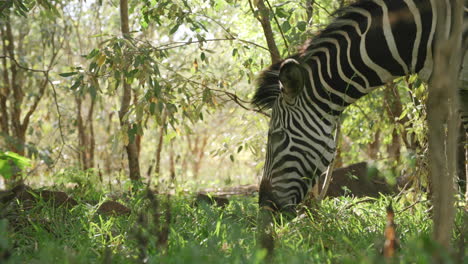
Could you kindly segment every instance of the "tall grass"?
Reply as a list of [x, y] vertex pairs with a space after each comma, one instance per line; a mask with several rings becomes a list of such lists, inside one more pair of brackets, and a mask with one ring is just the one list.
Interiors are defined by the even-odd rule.
[[[41, 201], [32, 204], [13, 201], [1, 207], [0, 219], [0, 262], [13, 263], [225, 263], [262, 263], [266, 256], [266, 251], [258, 247], [256, 241], [258, 207], [255, 197], [233, 197], [224, 209], [204, 203], [195, 204], [191, 196], [179, 194], [169, 198], [165, 195], [156, 195], [157, 207], [144, 191], [123, 195], [119, 200], [133, 211], [129, 216], [105, 216], [97, 213], [98, 204], [107, 199], [103, 193], [88, 187], [85, 191], [77, 189], [70, 191], [80, 204], [70, 209], [55, 206], [49, 202]], [[277, 216], [273, 234], [275, 247], [273, 261], [279, 263], [381, 263], [382, 259], [380, 252], [383, 244], [383, 232], [385, 225], [385, 209], [391, 198], [384, 196], [378, 199], [366, 199], [344, 198], [326, 199], [314, 209], [305, 209], [301, 216], [287, 221]], [[401, 246], [393, 263], [428, 263], [435, 252], [446, 255], [446, 263], [456, 263], [455, 258], [443, 252], [430, 240], [431, 224], [428, 202], [413, 202], [401, 197], [393, 201], [396, 222]], [[456, 220], [457, 230], [462, 230], [464, 211], [459, 209]], [[162, 245], [159, 240], [163, 226], [168, 228], [167, 241]], [[464, 259], [456, 261], [468, 262], [466, 246], [462, 246]], [[453, 233], [455, 245], [461, 235], [460, 231]], [[171, 210], [168, 223], [166, 210]]]

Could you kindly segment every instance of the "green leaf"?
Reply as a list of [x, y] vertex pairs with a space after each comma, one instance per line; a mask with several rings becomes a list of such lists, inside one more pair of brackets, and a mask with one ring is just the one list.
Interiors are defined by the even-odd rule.
[[31, 166], [31, 160], [27, 158], [13, 152], [0, 152], [0, 175], [8, 179], [12, 177], [14, 172], [15, 172], [15, 166], [17, 167], [16, 168], [21, 170], [27, 167]]
[[89, 92], [91, 96], [92, 99], [95, 100], [97, 95], [97, 90], [95, 86], [93, 85], [92, 84], [89, 88]]
[[243, 147], [242, 145], [238, 147], [237, 152], [238, 154], [241, 150], [242, 152]]
[[74, 84], [69, 88], [72, 90], [74, 90], [80, 86], [82, 81], [84, 77], [83, 75], [80, 75], [76, 80]]
[[151, 102], [149, 106], [150, 113], [153, 115], [155, 114], [156, 104], [153, 102]]
[[282, 8], [277, 8], [275, 13], [276, 13], [277, 16], [281, 18], [285, 18], [289, 17], [290, 14], [285, 10]]
[[297, 28], [301, 31], [305, 31], [307, 26], [307, 23], [304, 21], [299, 21], [297, 24]]
[[291, 28], [291, 26], [289, 22], [288, 21], [284, 21], [282, 25], [281, 26], [281, 27], [283, 31], [284, 32], [288, 32]]
[[135, 137], [138, 133], [138, 128], [137, 124], [133, 124], [131, 128], [127, 132], [129, 138], [129, 142], [134, 142], [135, 138]]
[[212, 98], [211, 91], [207, 88], [205, 89], [204, 89], [202, 97], [202, 101], [206, 103], [207, 103], [211, 102], [211, 96]]
[[170, 35], [174, 34], [178, 29], [180, 26], [180, 24], [176, 24], [174, 27], [173, 26], [169, 32]]
[[154, 94], [154, 95], [156, 98], [160, 98], [161, 94], [161, 89], [159, 83], [156, 79], [153, 79], [152, 86]]
[[96, 48], [92, 50], [86, 57], [87, 59], [91, 59], [97, 55], [99, 54], [99, 49]]
[[72, 76], [77, 74], [79, 72], [69, 72], [65, 73], [60, 73], [59, 75], [63, 77], [67, 77]]

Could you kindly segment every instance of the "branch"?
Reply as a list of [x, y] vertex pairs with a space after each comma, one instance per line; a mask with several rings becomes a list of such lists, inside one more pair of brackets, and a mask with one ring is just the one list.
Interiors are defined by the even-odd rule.
[[3, 59], [7, 58], [14, 62], [16, 66], [22, 69], [27, 71], [41, 73], [45, 73], [49, 71], [47, 70], [42, 70], [32, 69], [25, 66], [23, 66], [14, 58], [7, 55], [0, 55], [0, 59]]
[[[43, 96], [48, 83], [50, 83], [49, 77], [49, 73], [58, 55], [63, 47], [64, 42], [66, 38], [63, 38], [57, 50], [56, 48], [54, 39], [52, 39], [52, 49], [53, 51], [52, 56], [46, 70], [41, 72], [44, 74], [45, 79], [42, 86], [40, 87], [39, 94], [35, 99], [33, 103], [25, 116], [21, 125], [23, 129], [27, 129], [31, 115], [35, 112], [39, 103]], [[67, 28], [65, 28], [65, 33], [67, 32]], [[45, 51], [45, 46], [44, 49]]]
[[180, 76], [186, 79], [186, 81], [199, 85], [211, 91], [223, 94], [225, 95], [233, 101], [244, 109], [249, 111], [253, 111], [259, 113], [268, 117], [270, 117], [270, 115], [266, 113], [259, 109], [253, 108], [248, 107], [244, 105], [250, 103], [249, 101], [242, 99], [235, 94], [230, 92], [218, 89], [212, 88], [199, 82], [186, 78], [184, 76]]
[[276, 23], [281, 34], [283, 40], [285, 44], [286, 49], [287, 49], [289, 55], [289, 47], [287, 41], [287, 40], [281, 27], [275, 13], [274, 14], [273, 9], [268, 0], [265, 0], [268, 5], [270, 10], [273, 14], [273, 17]]
[[155, 50], [160, 51], [172, 49], [176, 48], [193, 44], [201, 43], [206, 42], [227, 41], [237, 41], [255, 46], [264, 50], [269, 51], [266, 47], [262, 46], [251, 41], [241, 39], [233, 37], [228, 37], [230, 38], [218, 38], [212, 39], [198, 40], [174, 42], [168, 43], [155, 47], [149, 43], [147, 41], [146, 43], [155, 49]]
[[249, 0], [249, 4], [251, 9], [257, 20], [261, 23], [264, 33], [270, 54], [272, 62], [272, 64], [276, 63], [282, 60], [278, 49], [275, 42], [271, 26], [269, 19], [269, 11], [264, 4], [263, 0], [259, 0], [257, 5], [259, 10], [260, 16], [256, 15], [256, 13], [253, 7], [251, 0]]
[[318, 6], [318, 7], [326, 12], [329, 16], [333, 16], [333, 13], [329, 12], [327, 9], [316, 2], [313, 3]]
[[[434, 53], [434, 65], [432, 75], [429, 81], [427, 108], [429, 155], [429, 164], [432, 190], [433, 216], [434, 225], [433, 230], [433, 239], [444, 247], [447, 252], [451, 251], [451, 241], [455, 216], [454, 199], [455, 190], [453, 184], [456, 173], [456, 156], [458, 132], [457, 122], [458, 112], [458, 103], [457, 76], [460, 69], [461, 59], [461, 42], [463, 19], [463, 0], [453, 1], [435, 1], [436, 13], [438, 22], [436, 26], [433, 49]], [[452, 22], [451, 31], [447, 32], [445, 25]], [[441, 259], [435, 256], [433, 262], [441, 262]], [[446, 123], [447, 130], [443, 128]]]
[[204, 88], [214, 92], [221, 93], [225, 95], [233, 101], [244, 109], [249, 111], [253, 111], [259, 113], [268, 117], [270, 117], [270, 115], [266, 113], [259, 109], [249, 107], [244, 105], [250, 103], [249, 101], [242, 99], [235, 94], [227, 91], [218, 89], [212, 88], [202, 83], [192, 80], [171, 69], [166, 67], [166, 69], [167, 69], [185, 80], [185, 81], [199, 85]]
[[409, 209], [420, 203], [423, 203], [430, 202], [430, 200], [418, 200], [416, 201], [410, 205], [404, 208], [397, 212], [397, 214], [400, 214]]
[[[335, 164], [335, 158], [334, 158], [328, 167], [326, 174], [326, 175], [321, 191], [319, 195], [318, 200], [323, 200], [327, 193], [331, 180]], [[340, 135], [341, 125], [339, 121], [338, 120], [336, 127], [334, 139], [335, 142], [337, 142]], [[336, 156], [336, 152], [335, 155], [333, 156]]]
[[65, 141], [63, 132], [62, 127], [62, 116], [59, 107], [57, 98], [57, 94], [54, 83], [48, 79], [47, 80], [52, 87], [54, 102], [55, 104], [58, 117], [58, 122], [60, 135], [61, 137], [61, 143], [60, 149], [58, 154], [58, 158], [56, 159], [54, 163], [51, 167], [55, 167], [55, 166], [58, 162], [60, 160], [61, 154], [65, 145]]

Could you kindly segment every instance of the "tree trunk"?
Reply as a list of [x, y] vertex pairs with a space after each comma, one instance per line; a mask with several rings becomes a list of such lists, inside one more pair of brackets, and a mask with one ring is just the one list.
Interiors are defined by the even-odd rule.
[[257, 4], [257, 9], [258, 7], [259, 15], [255, 17], [261, 24], [264, 33], [271, 58], [273, 64], [278, 62], [281, 61], [281, 57], [279, 51], [275, 42], [273, 32], [272, 30], [269, 15], [270, 17], [270, 12], [269, 10], [265, 5], [263, 0], [259, 0]]
[[78, 153], [80, 165], [83, 170], [85, 170], [89, 169], [87, 157], [86, 152], [87, 141], [86, 134], [81, 113], [82, 104], [82, 100], [80, 96], [81, 95], [75, 95], [75, 98], [77, 113], [76, 119], [78, 132]]
[[307, 0], [306, 2], [306, 6], [307, 22], [309, 26], [312, 25], [313, 25], [313, 16], [315, 0]]
[[24, 97], [24, 92], [23, 92], [18, 79], [18, 70], [16, 64], [12, 61], [15, 60], [15, 52], [14, 39], [11, 27], [10, 16], [11, 15], [7, 14], [5, 18], [6, 31], [5, 29], [6, 39], [7, 43], [6, 48], [7, 53], [11, 61], [10, 64], [10, 74], [11, 76], [9, 85], [13, 93], [13, 102], [10, 103], [10, 118], [12, 129], [11, 134], [14, 138], [14, 141], [11, 147], [12, 147], [12, 151], [24, 156], [25, 130], [21, 123], [21, 108]]
[[[2, 70], [3, 78], [3, 84], [0, 88], [0, 133], [0, 137], [9, 137], [10, 133], [9, 132], [9, 116], [7, 106], [7, 99], [10, 94], [10, 83], [7, 65], [7, 59], [5, 56], [2, 60], [2, 64], [3, 68]], [[6, 35], [5, 28], [0, 24], [2, 44], [3, 55], [7, 53]]]
[[95, 102], [95, 99], [91, 98], [91, 104], [88, 113], [87, 122], [88, 134], [89, 132], [88, 141], [88, 146], [87, 151], [89, 166], [89, 168], [94, 168], [95, 166], [94, 158], [95, 148], [95, 144], [94, 127], [93, 118]]
[[174, 156], [175, 156], [173, 144], [173, 142], [171, 139], [170, 145], [170, 149], [169, 153], [170, 157], [170, 172], [171, 182], [175, 182], [176, 175], [175, 170], [175, 160]]
[[[54, 39], [51, 44], [52, 50], [52, 57], [47, 70], [43, 71], [35, 71], [44, 73], [44, 80], [38, 85], [38, 92], [28, 104], [23, 104], [25, 96], [23, 88], [23, 81], [25, 77], [24, 71], [34, 71], [20, 66], [15, 57], [16, 52], [21, 54], [23, 40], [27, 34], [19, 34], [17, 42], [14, 39], [10, 18], [10, 14], [6, 12], [3, 21], [3, 26], [1, 27], [3, 50], [5, 56], [3, 60], [3, 70], [4, 88], [0, 90], [0, 126], [3, 136], [7, 136], [8, 142], [7, 147], [11, 150], [21, 155], [25, 155], [25, 145], [26, 133], [31, 117], [36, 110], [39, 103], [44, 94], [49, 81], [48, 73], [54, 62], [59, 51], [56, 49]], [[26, 105], [29, 105], [29, 107], [22, 118], [22, 111]], [[7, 58], [11, 62], [8, 68]], [[44, 43], [44, 50], [46, 45], [50, 45]], [[15, 42], [18, 45], [15, 47]], [[19, 52], [16, 48], [19, 47]]]
[[[209, 135], [205, 134], [201, 136], [199, 136], [197, 136], [195, 143], [195, 147], [192, 151], [192, 157], [194, 157], [193, 164], [193, 174], [195, 179], [197, 179], [205, 153], [205, 149], [208, 141], [208, 136]], [[201, 137], [201, 141], [200, 142], [200, 137]]]
[[401, 147], [400, 138], [398, 134], [396, 127], [392, 132], [392, 140], [390, 144], [389, 146], [388, 144], [387, 150], [388, 156], [391, 161], [394, 161], [399, 162], [400, 158], [400, 151]]
[[379, 151], [380, 143], [380, 129], [377, 129], [377, 130], [374, 135], [374, 140], [368, 146], [367, 152], [370, 159], [372, 160], [376, 160], [378, 159], [377, 155]]
[[77, 119], [78, 139], [79, 159], [80, 165], [83, 170], [87, 170], [94, 167], [94, 150], [95, 146], [94, 131], [92, 116], [93, 116], [95, 100], [91, 99], [91, 103], [87, 115], [86, 124], [84, 121], [82, 115], [82, 99], [80, 95], [75, 95], [75, 98], [77, 110], [77, 114], [76, 119]]
[[[127, 154], [130, 177], [131, 180], [136, 181], [141, 181], [139, 162], [138, 152], [138, 148], [135, 140], [130, 140], [125, 147]], [[119, 113], [119, 117], [120, 123], [122, 128], [129, 129], [129, 122], [125, 118], [125, 116], [128, 112], [130, 106], [131, 98], [131, 93], [132, 93], [130, 85], [127, 81], [124, 73], [122, 73], [122, 81], [123, 93], [121, 103], [121, 107]], [[128, 0], [120, 0], [120, 7], [121, 27], [122, 35], [125, 37], [129, 37], [130, 32], [129, 28], [128, 15]]]
[[458, 184], [460, 188], [460, 191], [465, 192], [465, 200], [468, 201], [468, 197], [466, 194], [468, 194], [468, 184], [467, 180], [468, 166], [468, 162], [466, 162], [468, 157], [466, 151], [468, 151], [468, 141], [467, 134], [463, 126], [462, 122], [459, 122], [459, 136], [457, 142], [458, 145], [457, 148], [458, 155], [457, 166]]
[[[434, 46], [434, 67], [429, 86], [429, 97], [427, 103], [429, 136], [429, 165], [432, 190], [433, 216], [434, 223], [433, 238], [449, 252], [452, 252], [451, 241], [454, 219], [454, 180], [456, 172], [456, 148], [458, 128], [457, 120], [458, 116], [458, 88], [457, 77], [460, 67], [461, 41], [461, 28], [463, 16], [463, 4], [461, 0], [450, 1], [452, 6], [453, 23], [452, 32], [448, 32], [445, 28], [446, 14], [448, 8], [445, 1], [436, 1], [437, 23]], [[445, 137], [444, 123], [447, 123], [448, 133]], [[435, 254], [435, 262], [440, 262], [440, 256]]]
[[164, 132], [164, 128], [167, 117], [167, 112], [165, 109], [162, 111], [161, 124], [158, 143], [156, 151], [155, 175], [159, 178], [160, 172], [161, 156], [163, 144]]

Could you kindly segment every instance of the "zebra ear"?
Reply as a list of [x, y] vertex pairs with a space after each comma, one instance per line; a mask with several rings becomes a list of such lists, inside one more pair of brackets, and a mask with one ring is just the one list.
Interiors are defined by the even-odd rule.
[[301, 68], [299, 62], [294, 59], [290, 58], [285, 60], [282, 64], [280, 68], [279, 78], [283, 88], [282, 92], [287, 100], [291, 100], [295, 98], [303, 89], [304, 81]]

